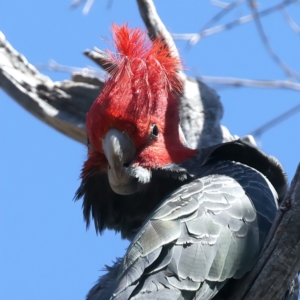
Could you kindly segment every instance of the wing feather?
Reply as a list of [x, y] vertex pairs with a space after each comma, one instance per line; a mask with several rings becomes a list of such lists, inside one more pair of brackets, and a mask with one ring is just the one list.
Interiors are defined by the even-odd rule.
[[[276, 212], [276, 192], [269, 188], [269, 184], [261, 174], [250, 168], [238, 164], [235, 171], [235, 179], [224, 174], [215, 174], [196, 179], [190, 183], [183, 186], [169, 196], [154, 212], [145, 223], [134, 239], [126, 254], [120, 267], [115, 291], [111, 299], [182, 299], [182, 295], [187, 293], [191, 299], [211, 299], [225, 283], [228, 278], [239, 278], [250, 270], [258, 257], [262, 242], [262, 237], [266, 235]], [[254, 180], [260, 184], [253, 185]], [[251, 178], [250, 182], [244, 178]], [[264, 228], [259, 227], [264, 223]]]

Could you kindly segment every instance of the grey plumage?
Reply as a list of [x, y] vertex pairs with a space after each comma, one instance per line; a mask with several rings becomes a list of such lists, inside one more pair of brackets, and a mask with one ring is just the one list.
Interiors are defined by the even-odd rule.
[[[98, 185], [93, 189], [103, 189], [95, 194], [90, 192], [93, 183], [84, 182], [78, 191], [78, 197], [84, 196], [84, 206], [86, 219], [91, 211], [99, 230], [107, 227], [122, 231], [123, 237], [134, 238], [123, 259], [119, 261], [99, 281], [91, 290], [87, 296], [88, 300], [109, 299], [213, 299], [226, 284], [230, 284], [229, 278], [239, 279], [252, 268], [256, 261], [265, 239], [277, 212], [277, 201], [282, 199], [286, 190], [286, 180], [281, 168], [276, 161], [268, 157], [258, 150], [240, 141], [219, 145], [205, 149], [197, 156], [179, 165], [170, 165], [160, 170], [153, 170], [150, 184], [146, 184], [144, 193], [125, 197], [111, 194], [108, 183]], [[134, 204], [141, 200], [146, 205], [138, 217], [133, 222], [123, 209], [123, 220], [118, 223], [119, 196], [124, 202], [130, 203], [135, 210]], [[103, 199], [96, 205], [95, 195], [101, 195]], [[158, 189], [153, 191], [159, 181]], [[104, 199], [104, 195], [111, 198]]]
[[[146, 269], [150, 270], [155, 261], [159, 259], [159, 255], [152, 255], [165, 245], [174, 242], [173, 249], [174, 253], [170, 262], [171, 267], [164, 267], [160, 270], [156, 267], [156, 271], [162, 271], [167, 280], [169, 289], [174, 289], [192, 291], [198, 291], [203, 281], [211, 281], [209, 293], [229, 278], [239, 278], [250, 270], [257, 258], [264, 239], [271, 224], [267, 227], [259, 228], [258, 219], [255, 208], [246, 194], [248, 187], [242, 187], [238, 182], [244, 176], [248, 174], [261, 183], [261, 196], [259, 200], [267, 206], [271, 205], [274, 207], [273, 216], [268, 216], [269, 220], [275, 217], [276, 209], [276, 194], [272, 193], [266, 180], [255, 171], [244, 166], [227, 161], [228, 166], [237, 171], [241, 176], [229, 177], [225, 175], [208, 175], [194, 181], [182, 187], [167, 199], [157, 211], [147, 221], [133, 241], [126, 254], [119, 271], [117, 284], [117, 288], [112, 299], [126, 299], [121, 295], [138, 280], [142, 286], [139, 293], [149, 293], [148, 288], [143, 281], [144, 273]], [[160, 217], [161, 207], [171, 215], [166, 219]], [[152, 275], [151, 284], [157, 285], [161, 282]], [[240, 216], [233, 217], [237, 212], [240, 208]], [[218, 165], [215, 165], [215, 170], [218, 171]]]

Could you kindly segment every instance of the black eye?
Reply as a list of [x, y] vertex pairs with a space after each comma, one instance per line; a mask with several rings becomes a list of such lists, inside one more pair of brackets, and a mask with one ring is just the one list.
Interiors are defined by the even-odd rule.
[[87, 136], [86, 146], [90, 149], [94, 149], [88, 137]]
[[154, 124], [153, 123], [152, 128], [151, 135], [155, 137], [158, 137], [159, 131], [158, 132], [158, 127]]

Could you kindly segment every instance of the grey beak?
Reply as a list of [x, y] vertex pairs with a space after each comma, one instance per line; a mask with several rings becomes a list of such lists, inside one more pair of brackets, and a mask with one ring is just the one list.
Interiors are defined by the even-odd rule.
[[132, 194], [140, 190], [140, 185], [135, 178], [130, 176], [125, 170], [130, 164], [134, 159], [136, 151], [135, 147], [133, 143], [127, 135], [122, 133], [116, 129], [110, 129], [107, 133], [102, 143], [103, 150], [106, 157], [109, 165], [108, 170], [108, 177], [110, 185], [113, 191], [119, 194], [124, 195]]

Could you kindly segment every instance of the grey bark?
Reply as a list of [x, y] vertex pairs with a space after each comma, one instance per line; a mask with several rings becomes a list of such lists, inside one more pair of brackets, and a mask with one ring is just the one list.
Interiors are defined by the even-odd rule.
[[68, 136], [80, 142], [85, 143], [85, 115], [91, 105], [99, 93], [103, 85], [103, 81], [97, 77], [87, 76], [80, 74], [73, 74], [71, 81], [54, 82], [48, 77], [38, 72], [36, 68], [27, 61], [25, 57], [16, 51], [5, 38], [4, 34], [0, 33], [0, 87], [18, 103], [29, 112], [47, 124]]

